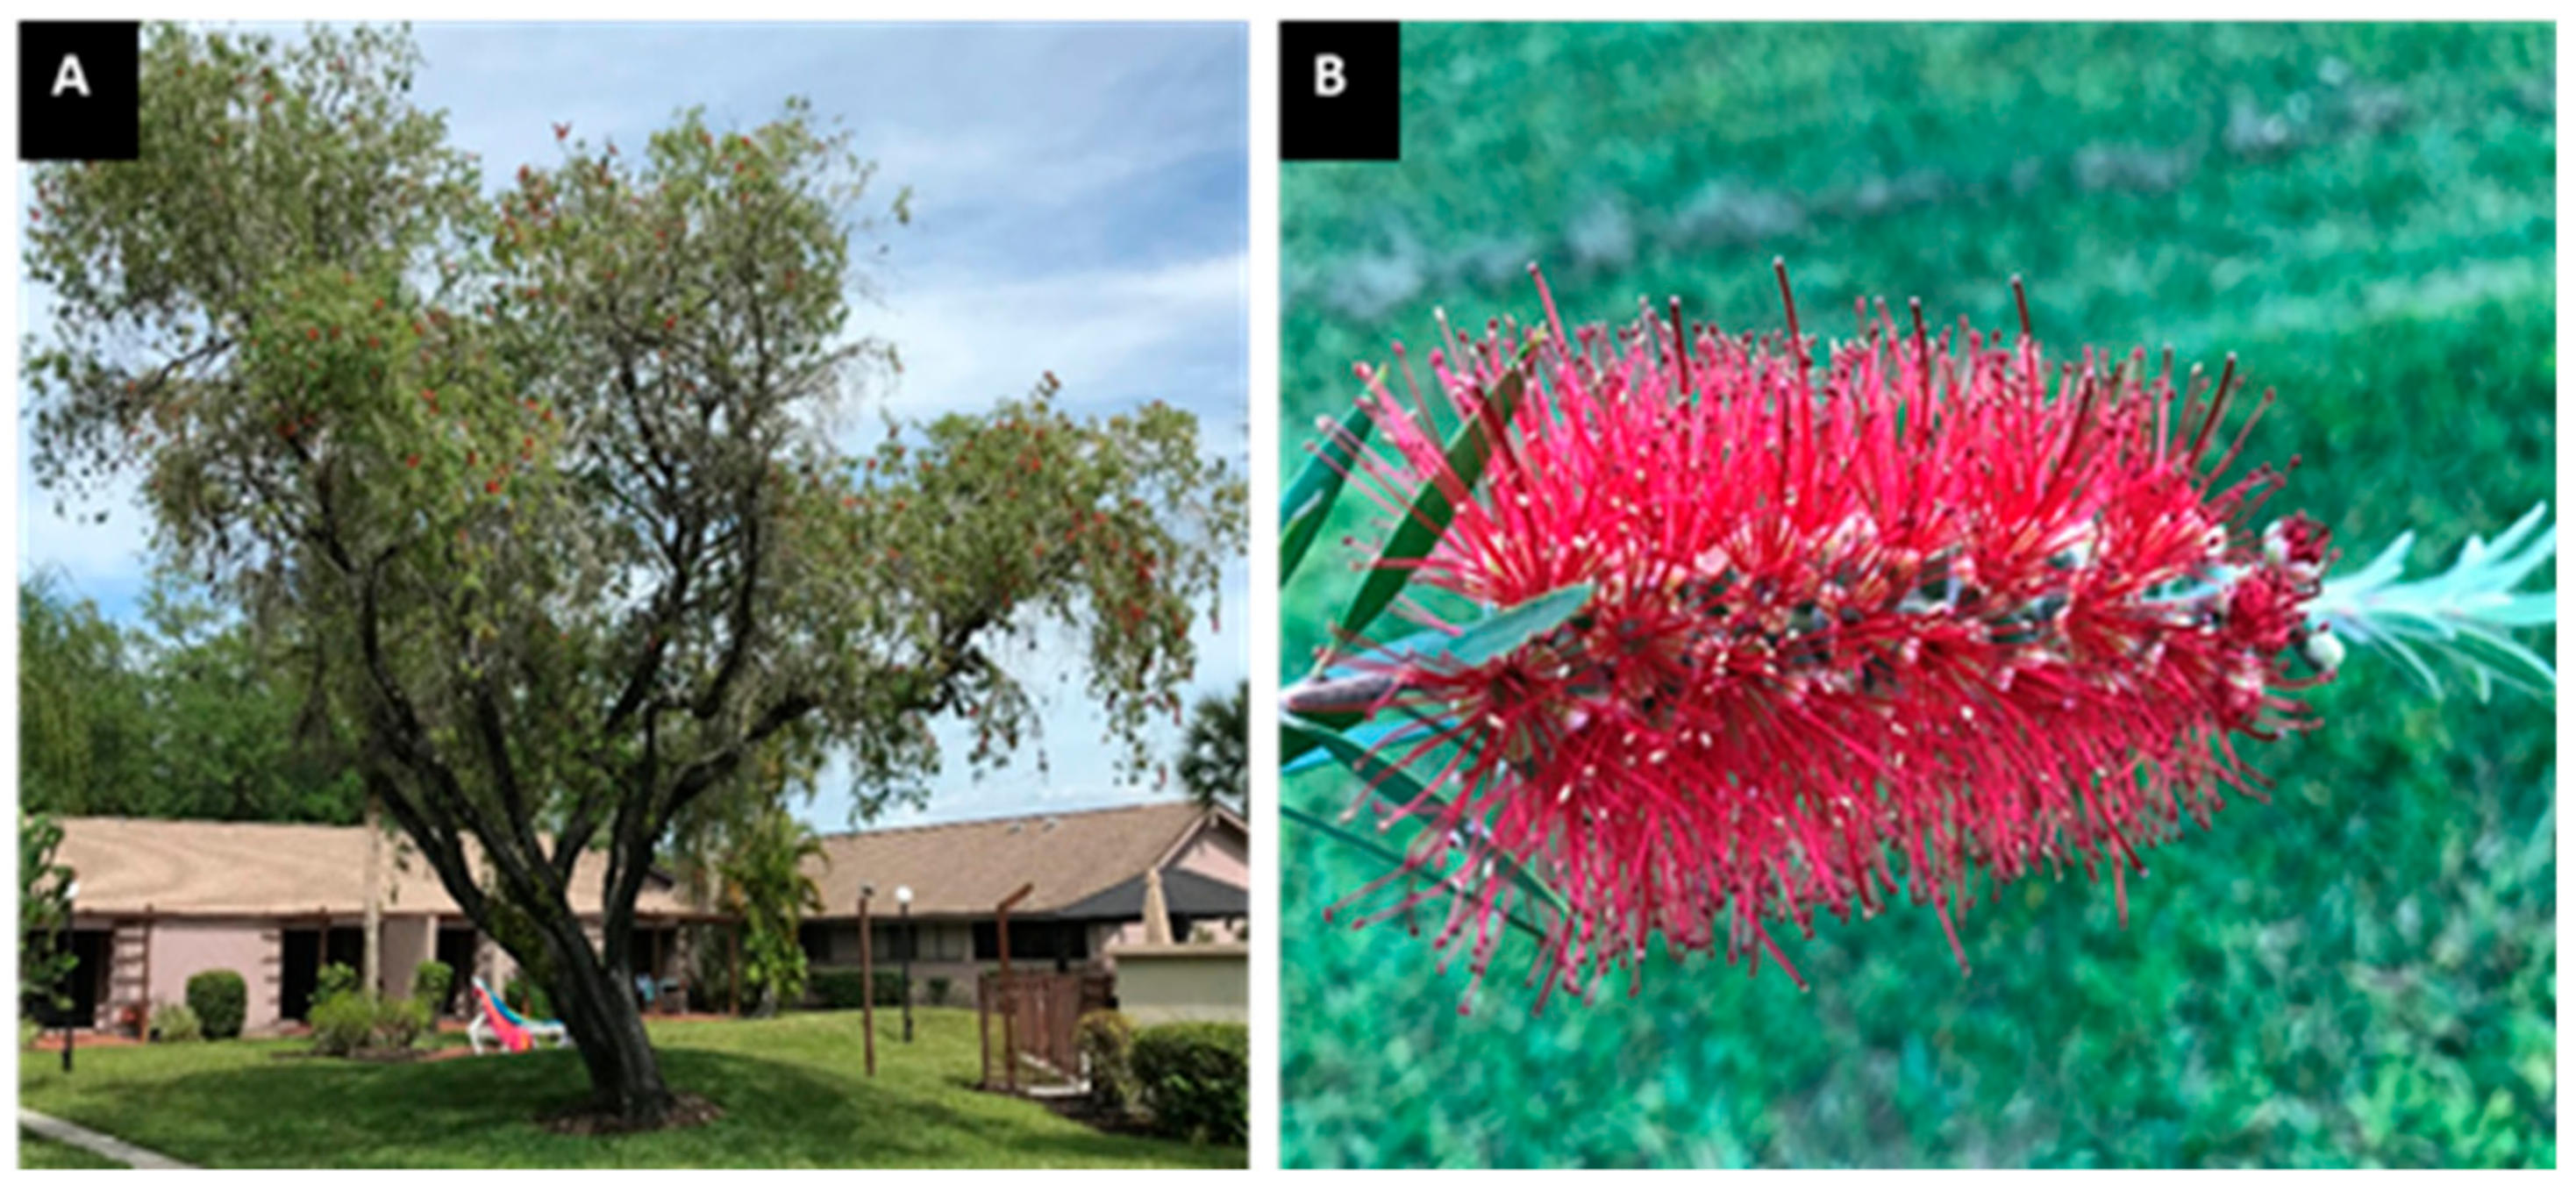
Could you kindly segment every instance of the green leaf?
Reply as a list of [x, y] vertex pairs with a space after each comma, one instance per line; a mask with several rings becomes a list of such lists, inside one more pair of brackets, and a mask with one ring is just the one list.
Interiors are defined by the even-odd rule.
[[[1437, 481], [1425, 485], [1368, 574], [1337, 628], [1336, 642], [1328, 646], [1319, 666], [1330, 662], [1342, 639], [1357, 638], [1373, 622], [1412, 579], [1413, 563], [1430, 552], [1453, 519], [1457, 508]], [[1448, 467], [1456, 475], [1463, 492], [1471, 493], [1482, 476], [1494, 444], [1486, 432], [1487, 415], [1473, 416], [1453, 434], [1446, 453]], [[1522, 398], [1524, 366], [1536, 342], [1523, 348], [1513, 369], [1497, 383], [1490, 398], [1491, 422], [1498, 427], [1508, 425]]]
[[1283, 585], [1298, 567], [1321, 530], [1348, 474], [1375, 423], [1363, 405], [1356, 406], [1342, 422], [1340, 432], [1326, 437], [1282, 496], [1282, 544], [1280, 578]]
[[1479, 667], [1514, 652], [1531, 640], [1556, 628], [1587, 604], [1595, 586], [1587, 582], [1567, 586], [1529, 600], [1481, 620], [1448, 640], [1446, 647], [1426, 648], [1426, 654], [1443, 654], [1464, 668]]
[[[1284, 729], [1307, 734], [1313, 742], [1381, 792], [1409, 803], [1419, 799], [1445, 807], [1447, 800], [1349, 735], [1291, 720], [1283, 722]], [[1562, 917], [1568, 912], [1564, 900], [1551, 888], [1512, 858], [1488, 847], [1482, 853], [1508, 872], [1519, 888], [1546, 903]]]
[[[1287, 820], [1303, 824], [1325, 835], [1398, 866], [1405, 862], [1404, 856], [1368, 838], [1351, 832], [1321, 817], [1295, 807], [1282, 805], [1281, 812]], [[1514, 913], [1505, 910], [1504, 919], [1513, 926], [1542, 941], [1546, 935], [1538, 926]], [[1415, 877], [1449, 888], [1446, 879], [1425, 869], [1415, 869]]]

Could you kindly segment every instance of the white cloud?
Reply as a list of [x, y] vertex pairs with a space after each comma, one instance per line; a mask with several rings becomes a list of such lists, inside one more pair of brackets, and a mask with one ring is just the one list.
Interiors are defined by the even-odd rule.
[[1248, 396], [1245, 256], [1236, 252], [1141, 270], [1103, 269], [1025, 279], [954, 276], [890, 295], [891, 306], [877, 316], [878, 332], [897, 343], [906, 371], [888, 402], [907, 418], [977, 410], [1028, 390], [1046, 370], [1060, 377], [1068, 407], [1095, 408], [1161, 398], [1215, 419], [1240, 419]]

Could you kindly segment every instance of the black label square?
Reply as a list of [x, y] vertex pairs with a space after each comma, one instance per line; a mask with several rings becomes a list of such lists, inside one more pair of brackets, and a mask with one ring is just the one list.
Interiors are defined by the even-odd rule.
[[1284, 161], [1399, 161], [1401, 138], [1399, 71], [1400, 25], [1395, 22], [1291, 22], [1281, 25], [1281, 154]]
[[19, 160], [133, 160], [139, 157], [139, 22], [20, 21], [19, 56]]

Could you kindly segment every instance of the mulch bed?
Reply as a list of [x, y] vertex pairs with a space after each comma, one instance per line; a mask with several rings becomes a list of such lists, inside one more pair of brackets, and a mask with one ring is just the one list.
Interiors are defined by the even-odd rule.
[[685, 1128], [711, 1123], [723, 1115], [723, 1108], [704, 1096], [681, 1092], [676, 1097], [672, 1112], [663, 1122], [646, 1126], [633, 1125], [616, 1115], [599, 1112], [587, 1106], [541, 1118], [538, 1123], [550, 1132], [569, 1135], [603, 1136]]
[[1153, 1132], [1148, 1121], [1138, 1116], [1116, 1112], [1094, 1105], [1088, 1097], [1037, 1097], [1031, 1098], [1054, 1113], [1105, 1133], [1116, 1135], [1151, 1136]]

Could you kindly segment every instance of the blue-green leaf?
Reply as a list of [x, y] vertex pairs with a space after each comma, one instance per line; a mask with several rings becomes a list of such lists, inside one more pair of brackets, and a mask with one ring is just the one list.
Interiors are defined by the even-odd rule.
[[1322, 529], [1351, 468], [1375, 423], [1364, 405], [1357, 405], [1336, 431], [1314, 446], [1308, 461], [1282, 495], [1282, 543], [1280, 578], [1283, 585], [1299, 566]]

